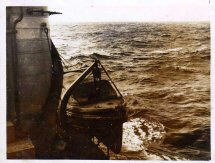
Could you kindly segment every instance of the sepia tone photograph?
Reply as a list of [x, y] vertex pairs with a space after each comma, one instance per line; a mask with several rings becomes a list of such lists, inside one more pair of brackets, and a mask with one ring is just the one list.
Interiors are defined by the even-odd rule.
[[28, 5], [6, 6], [6, 118], [6, 159], [46, 159], [91, 160], [130, 160], [207, 161], [211, 161], [211, 94], [210, 82], [211, 50], [210, 7], [210, 1], [198, 0], [165, 0], [161, 2], [157, 0], [116, 1], [112, 0], [90, 0], [80, 1], [54, 0], [46, 5]]

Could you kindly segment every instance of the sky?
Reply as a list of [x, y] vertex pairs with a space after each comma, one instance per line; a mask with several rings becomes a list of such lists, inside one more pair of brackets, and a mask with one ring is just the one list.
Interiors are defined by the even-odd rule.
[[61, 12], [64, 14], [60, 15], [50, 16], [50, 22], [53, 24], [57, 23], [72, 22], [115, 22], [138, 21], [143, 22], [147, 21], [151, 22], [152, 21], [209, 21], [209, 0], [53, 0], [48, 2], [49, 10]]

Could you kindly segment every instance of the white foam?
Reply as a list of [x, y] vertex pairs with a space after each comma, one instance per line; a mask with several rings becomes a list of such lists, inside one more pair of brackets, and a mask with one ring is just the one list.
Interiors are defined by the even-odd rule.
[[151, 122], [144, 119], [139, 118], [135, 118], [123, 124], [123, 147], [128, 151], [142, 151], [146, 149], [148, 145], [152, 144], [154, 142], [158, 143], [157, 142], [162, 139], [165, 133], [164, 126], [161, 124], [157, 122]]

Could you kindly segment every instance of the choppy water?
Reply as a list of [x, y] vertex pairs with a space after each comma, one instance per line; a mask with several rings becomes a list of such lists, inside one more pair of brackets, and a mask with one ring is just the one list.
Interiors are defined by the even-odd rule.
[[77, 24], [55, 25], [51, 27], [51, 35], [53, 40], [61, 55], [67, 60], [65, 64], [69, 67], [65, 71], [71, 70], [75, 72], [65, 75], [64, 84], [66, 88], [70, 82], [75, 80], [92, 61], [90, 57], [95, 52], [105, 67], [126, 99], [129, 112], [129, 121], [123, 124], [123, 145], [122, 152], [118, 154], [111, 153], [111, 159], [136, 159], [181, 160], [206, 160], [210, 159], [210, 25], [207, 23], [123, 23], [89, 23], [87, 24]]

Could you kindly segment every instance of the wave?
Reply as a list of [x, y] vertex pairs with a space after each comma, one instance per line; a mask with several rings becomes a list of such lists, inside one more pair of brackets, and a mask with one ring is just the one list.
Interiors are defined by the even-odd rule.
[[[55, 26], [53, 31], [57, 30], [52, 40], [56, 39], [57, 46], [64, 57], [69, 59], [72, 68], [76, 71], [70, 75], [67, 80], [72, 82], [85, 69], [91, 64], [94, 58], [99, 58], [109, 72], [111, 77], [123, 94], [127, 103], [129, 117], [129, 121], [125, 124], [124, 132], [126, 136], [124, 138], [124, 152], [114, 157], [116, 158], [135, 159], [169, 159], [173, 160], [194, 159], [208, 159], [210, 154], [210, 59], [210, 28], [209, 24], [201, 24], [153, 23], [88, 23], [63, 26]], [[153, 147], [151, 142], [156, 138], [156, 133], [161, 134], [163, 138], [157, 139], [159, 143]], [[153, 124], [158, 121], [157, 129]], [[136, 145], [133, 140], [136, 139]]]

